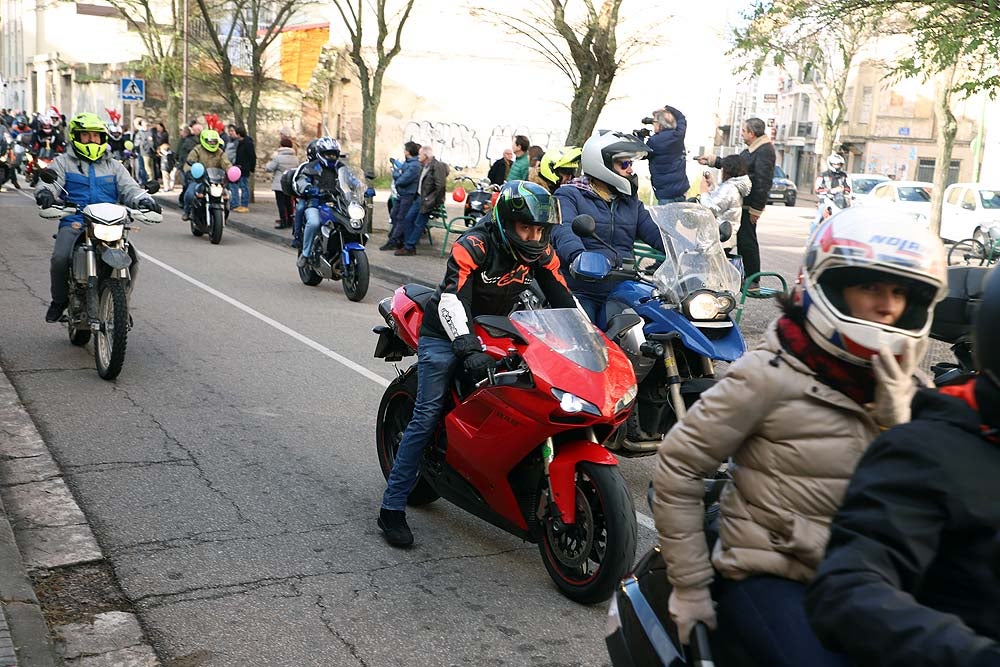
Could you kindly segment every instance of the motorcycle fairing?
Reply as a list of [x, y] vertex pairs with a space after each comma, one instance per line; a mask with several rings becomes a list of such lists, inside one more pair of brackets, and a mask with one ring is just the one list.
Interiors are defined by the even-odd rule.
[[575, 490], [575, 476], [578, 463], [585, 462], [613, 466], [618, 464], [617, 458], [601, 445], [590, 441], [580, 440], [557, 445], [556, 455], [549, 467], [549, 475], [554, 501], [561, 513], [563, 522], [567, 524], [575, 524], [576, 497]]
[[[731, 325], [724, 335], [715, 339], [709, 339], [693, 322], [683, 315], [679, 309], [663, 307], [658, 300], [652, 297], [653, 287], [643, 283], [628, 281], [620, 284], [612, 292], [602, 312], [601, 327], [606, 327], [606, 321], [626, 307], [631, 308], [646, 321], [643, 331], [648, 339], [650, 334], [677, 332], [687, 348], [703, 356], [716, 360], [731, 362], [739, 358], [746, 350], [745, 343], [737, 327], [728, 320]], [[613, 302], [636, 305], [615, 308]]]

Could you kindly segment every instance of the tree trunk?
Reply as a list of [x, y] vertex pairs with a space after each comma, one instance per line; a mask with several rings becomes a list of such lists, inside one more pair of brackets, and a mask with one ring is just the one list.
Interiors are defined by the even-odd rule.
[[573, 146], [581, 146], [593, 133], [601, 111], [604, 107], [613, 81], [613, 75], [607, 78], [587, 79], [574, 89], [574, 94], [571, 106], [571, 120], [566, 139], [566, 145]]
[[369, 173], [374, 172], [375, 162], [375, 145], [377, 129], [377, 114], [380, 103], [380, 90], [374, 87], [381, 84], [380, 80], [373, 83], [373, 91], [363, 90], [361, 158], [361, 167], [362, 173]]
[[937, 148], [931, 205], [930, 230], [936, 235], [940, 234], [943, 197], [948, 178], [953, 147], [958, 128], [956, 120], [950, 109], [950, 102], [957, 66], [957, 62], [948, 69], [942, 72], [938, 81], [935, 103], [935, 113], [937, 140]]

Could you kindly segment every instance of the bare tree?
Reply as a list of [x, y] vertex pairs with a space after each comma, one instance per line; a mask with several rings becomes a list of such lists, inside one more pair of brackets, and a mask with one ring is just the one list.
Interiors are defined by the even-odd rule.
[[823, 23], [818, 14], [820, 3], [806, 0], [794, 0], [787, 2], [758, 2], [748, 16], [744, 26], [734, 31], [732, 53], [747, 57], [738, 70], [759, 74], [764, 66], [771, 63], [788, 70], [806, 85], [818, 107], [819, 126], [823, 129], [819, 155], [826, 156], [832, 153], [847, 112], [845, 96], [849, 72], [856, 56], [874, 34], [871, 24], [847, 15], [837, 22]]
[[[398, 9], [394, 11], [387, 10], [387, 0], [376, 0], [370, 1], [331, 0], [338, 11], [350, 38], [348, 55], [357, 72], [361, 89], [362, 103], [362, 131], [361, 166], [365, 173], [373, 173], [375, 160], [375, 138], [377, 127], [377, 114], [381, 100], [383, 81], [387, 69], [401, 49], [401, 36], [415, 0], [402, 0]], [[370, 27], [373, 21], [375, 28], [374, 49], [369, 49], [365, 43], [366, 27]], [[387, 42], [390, 24], [395, 24], [391, 42]]]
[[[547, 7], [540, 2], [541, 9], [530, 10], [523, 16], [498, 13], [494, 7], [474, 9], [472, 14], [490, 18], [514, 32], [525, 45], [565, 75], [572, 87], [573, 93], [569, 107], [570, 123], [565, 142], [570, 145], [581, 145], [593, 132], [599, 116], [606, 104], [615, 77], [639, 45], [639, 40], [633, 36], [619, 42], [617, 34], [620, 24], [619, 16], [622, 0], [603, 0], [598, 8], [592, 0], [550, 0]], [[579, 20], [567, 15], [582, 9], [583, 16]], [[648, 34], [643, 44], [650, 44]]]
[[266, 52], [288, 23], [298, 11], [311, 4], [315, 0], [196, 0], [203, 29], [197, 31], [198, 39], [193, 41], [198, 51], [215, 65], [214, 71], [202, 72], [199, 80], [215, 85], [231, 110], [236, 124], [244, 126], [250, 136], [256, 137], [257, 119], [261, 94], [268, 81]]
[[163, 86], [166, 96], [165, 124], [172, 138], [178, 136], [179, 109], [182, 96], [182, 60], [180, 52], [183, 44], [183, 0], [170, 0], [167, 4], [155, 0], [108, 0], [127, 23], [140, 36], [147, 53], [142, 59], [142, 69], [160, 82]]

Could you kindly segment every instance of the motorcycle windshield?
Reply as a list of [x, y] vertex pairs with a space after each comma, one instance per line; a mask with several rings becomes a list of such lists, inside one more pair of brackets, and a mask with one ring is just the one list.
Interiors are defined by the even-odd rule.
[[532, 310], [517, 311], [511, 314], [510, 318], [523, 332], [539, 341], [551, 350], [584, 368], [596, 372], [602, 372], [608, 367], [608, 351], [604, 342], [590, 322], [580, 310], [574, 308], [564, 309]]
[[224, 183], [227, 179], [226, 173], [222, 168], [210, 167], [206, 171], [206, 178], [209, 183]]
[[355, 202], [359, 203], [363, 201], [364, 193], [364, 185], [356, 176], [350, 168], [346, 166], [341, 166], [338, 170], [338, 179], [341, 190], [344, 194], [348, 202]]
[[721, 244], [719, 234], [719, 223], [710, 210], [696, 203], [675, 203], [648, 208], [649, 212], [660, 230], [665, 252], [665, 259], [653, 276], [653, 282], [661, 294], [675, 303], [679, 303], [692, 293], [699, 290], [738, 293], [740, 288], [740, 273], [729, 261]]

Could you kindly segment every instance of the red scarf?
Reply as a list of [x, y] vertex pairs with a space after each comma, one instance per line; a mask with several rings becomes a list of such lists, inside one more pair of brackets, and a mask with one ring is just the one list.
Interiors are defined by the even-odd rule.
[[787, 317], [780, 317], [777, 324], [777, 332], [783, 347], [817, 374], [818, 379], [828, 386], [846, 395], [860, 405], [872, 402], [874, 398], [875, 379], [872, 369], [851, 364], [835, 357], [818, 346], [807, 334], [802, 327]]

